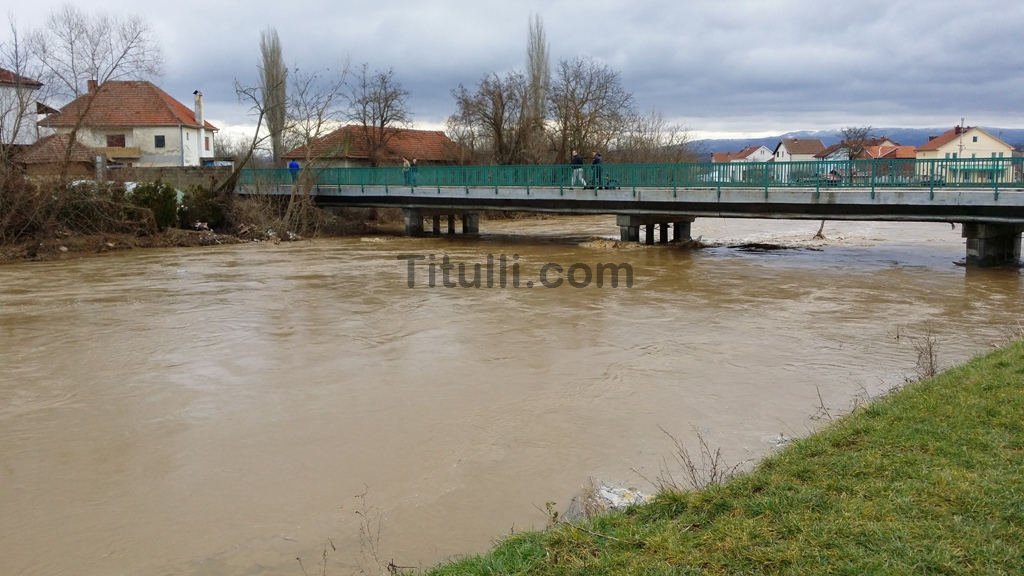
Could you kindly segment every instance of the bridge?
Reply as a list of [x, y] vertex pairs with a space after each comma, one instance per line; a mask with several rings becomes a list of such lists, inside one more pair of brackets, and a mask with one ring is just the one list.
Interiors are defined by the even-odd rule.
[[698, 217], [943, 222], [962, 223], [967, 265], [987, 266], [1019, 263], [1024, 219], [1024, 158], [986, 158], [980, 159], [880, 160], [744, 163], [607, 164], [586, 167], [587, 187], [573, 187], [571, 165], [463, 166], [422, 166], [408, 173], [400, 167], [304, 169], [295, 180], [287, 170], [246, 170], [237, 185], [239, 194], [290, 195], [294, 193], [311, 194], [318, 205], [329, 207], [395, 207], [402, 208], [408, 235], [425, 234], [424, 218], [432, 222], [431, 233], [441, 234], [441, 217], [447, 220], [448, 233], [454, 233], [456, 217], [461, 218], [464, 233], [478, 233], [480, 211], [510, 211], [616, 215], [622, 241], [642, 241], [654, 243], [656, 230], [661, 241], [690, 239], [691, 223]]

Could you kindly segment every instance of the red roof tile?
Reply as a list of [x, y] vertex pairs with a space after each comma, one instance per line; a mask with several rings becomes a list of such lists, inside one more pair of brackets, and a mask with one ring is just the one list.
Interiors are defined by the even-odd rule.
[[[21, 163], [31, 164], [63, 163], [66, 157], [69, 139], [69, 135], [50, 135], [39, 140], [20, 153], [16, 160]], [[70, 161], [92, 163], [99, 152], [76, 141], [72, 147]]]
[[41, 82], [19, 75], [9, 70], [0, 67], [0, 84], [5, 85], [13, 85], [11, 86], [21, 85], [34, 88], [38, 88], [43, 85]]
[[972, 130], [976, 130], [1009, 147], [1011, 147], [1001, 140], [978, 127], [963, 127], [957, 126], [936, 137], [931, 138], [928, 142], [918, 147], [917, 150], [922, 151], [932, 151], [937, 150], [943, 146], [959, 138], [961, 134], [966, 134]]
[[[433, 131], [406, 129], [389, 129], [389, 138], [379, 160], [385, 162], [398, 161], [402, 158], [415, 159], [421, 162], [451, 162], [457, 159], [458, 146], [441, 131]], [[314, 141], [309, 147], [308, 156], [314, 158], [369, 160], [370, 150], [369, 142], [361, 126], [346, 125]], [[283, 155], [282, 158], [302, 160], [307, 157], [307, 146], [302, 146]]]
[[892, 159], [912, 159], [916, 158], [916, 150], [914, 146], [902, 146], [898, 145], [894, 146], [883, 145], [879, 146], [869, 146], [865, 148], [865, 152], [868, 158], [872, 158], [879, 159], [883, 158]]
[[779, 146], [785, 145], [786, 148], [790, 155], [814, 155], [823, 151], [825, 147], [819, 139], [801, 139], [795, 138], [793, 139], [782, 139], [776, 149], [777, 152]]
[[[81, 96], [62, 108], [59, 114], [51, 116], [39, 122], [40, 127], [73, 127], [80, 116], [88, 109], [83, 125], [100, 127], [105, 126], [125, 127], [138, 126], [180, 126], [200, 128], [193, 111], [149, 81], [107, 81], [94, 91]], [[218, 129], [208, 122], [204, 122], [205, 129], [214, 131]], [[91, 106], [88, 101], [93, 98]]]

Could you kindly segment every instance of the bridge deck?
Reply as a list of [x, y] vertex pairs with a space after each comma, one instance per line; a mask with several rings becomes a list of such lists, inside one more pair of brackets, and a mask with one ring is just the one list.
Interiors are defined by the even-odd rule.
[[[462, 211], [485, 210], [544, 211], [570, 213], [670, 214], [697, 216], [827, 219], [854, 219], [1024, 223], [1024, 158], [993, 158], [969, 159], [830, 160], [799, 162], [731, 163], [611, 164], [584, 167], [588, 183], [602, 183], [600, 188], [571, 189], [571, 165], [427, 166], [408, 172], [397, 166], [342, 168], [305, 168], [297, 181], [323, 205], [386, 206]], [[240, 193], [292, 194], [292, 175], [286, 170], [248, 170], [242, 173]]]
[[[708, 187], [615, 189], [573, 189], [565, 187], [396, 186], [388, 185], [321, 185], [307, 188], [318, 204], [326, 206], [385, 206], [462, 211], [495, 210], [573, 213], [657, 214], [714, 217], [973, 222], [1024, 224], [1024, 189], [915, 188], [850, 188], [795, 187], [775, 188]], [[291, 195], [292, 184], [267, 186], [243, 185], [238, 191], [243, 194]]]

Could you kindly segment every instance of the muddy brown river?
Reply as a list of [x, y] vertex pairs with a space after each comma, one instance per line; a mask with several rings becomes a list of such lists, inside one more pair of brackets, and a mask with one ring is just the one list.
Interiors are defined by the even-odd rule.
[[[546, 525], [545, 502], [562, 509], [590, 478], [649, 490], [674, 448], [664, 430], [693, 446], [698, 432], [733, 462], [755, 461], [771, 451], [778, 438], [805, 435], [821, 423], [813, 417], [822, 402], [838, 413], [864, 394], [877, 394], [915, 375], [916, 342], [931, 332], [943, 367], [963, 361], [1002, 340], [1024, 319], [1024, 281], [1019, 269], [965, 270], [963, 239], [948, 224], [828, 223], [828, 241], [811, 241], [817, 222], [698, 219], [692, 228], [708, 248], [616, 246], [613, 216], [481, 223], [481, 239], [370, 237], [194, 249], [133, 251], [67, 261], [5, 265], [0, 275], [0, 574], [24, 575], [319, 574], [325, 549], [328, 575], [378, 570], [381, 563], [423, 567], [457, 555], [482, 552], [508, 532]], [[467, 275], [489, 257], [519, 266], [521, 287], [445, 288], [438, 267], [434, 287], [427, 286], [428, 265], [448, 257], [456, 285], [460, 263]], [[593, 273], [605, 263], [629, 265], [633, 286], [597, 286]], [[781, 245], [787, 249], [746, 249], [740, 244]], [[409, 289], [408, 262], [418, 275]]]

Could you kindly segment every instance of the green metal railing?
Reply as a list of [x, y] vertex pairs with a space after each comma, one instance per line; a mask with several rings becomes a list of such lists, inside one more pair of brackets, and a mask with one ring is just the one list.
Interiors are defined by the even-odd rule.
[[[599, 174], [592, 165], [584, 165], [587, 188], [718, 188], [737, 187], [780, 188], [863, 188], [888, 187], [923, 188], [949, 187], [994, 189], [1024, 187], [1024, 158], [979, 158], [975, 159], [899, 160], [840, 160], [752, 163], [602, 164]], [[316, 185], [409, 188], [472, 187], [515, 188], [550, 187], [569, 188], [572, 181], [572, 165], [494, 165], [438, 166], [424, 165], [414, 172], [406, 172], [400, 167], [317, 168], [304, 170], [299, 178], [315, 178]], [[248, 169], [241, 172], [241, 185], [292, 185], [293, 178], [288, 169]]]

